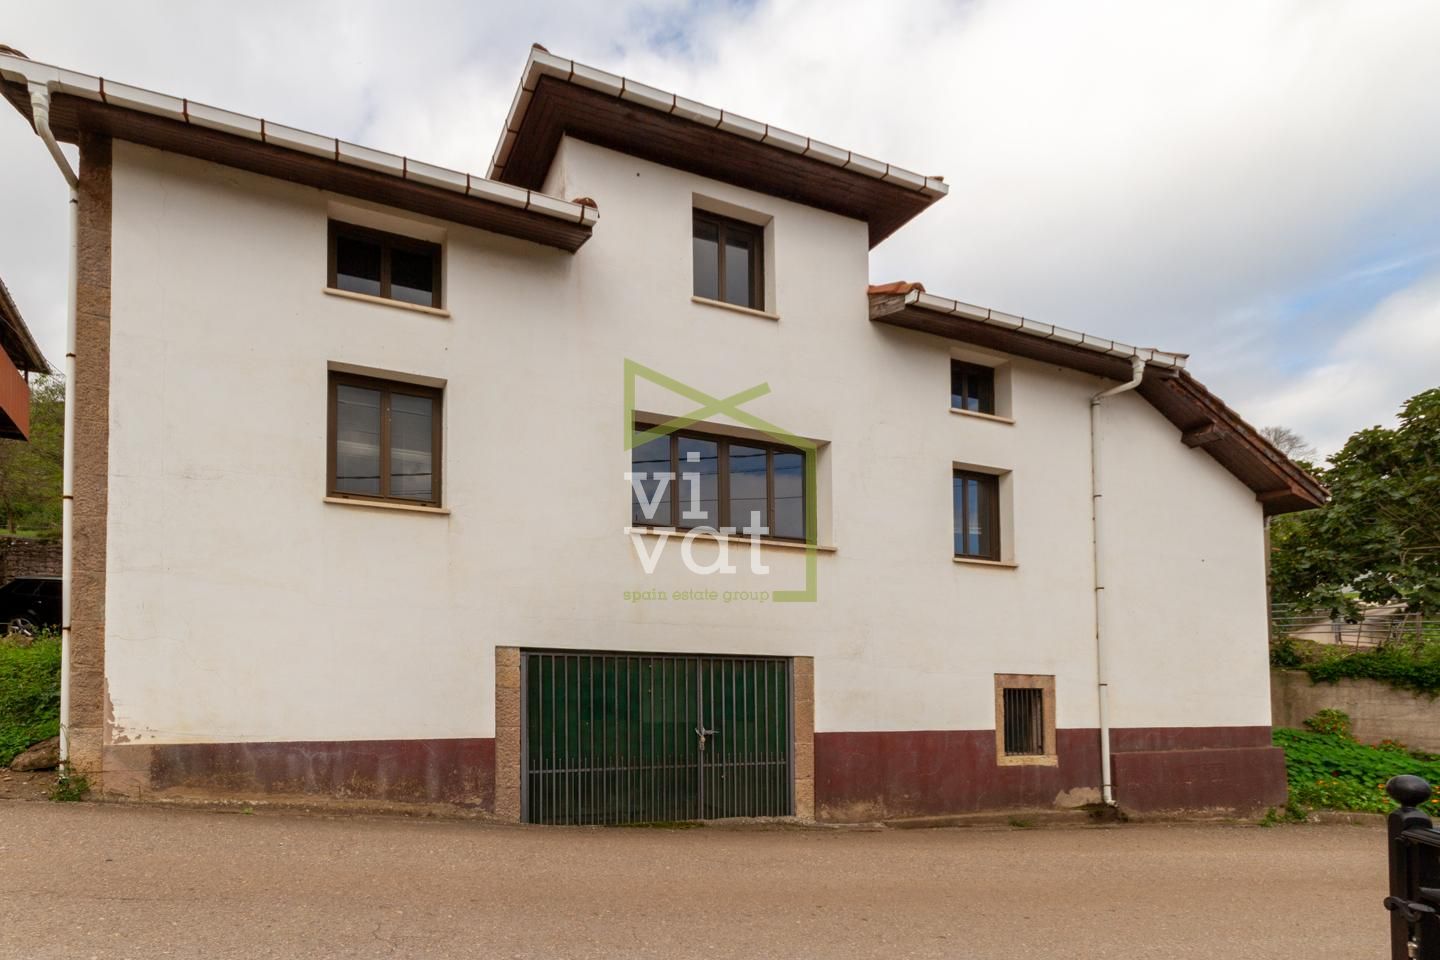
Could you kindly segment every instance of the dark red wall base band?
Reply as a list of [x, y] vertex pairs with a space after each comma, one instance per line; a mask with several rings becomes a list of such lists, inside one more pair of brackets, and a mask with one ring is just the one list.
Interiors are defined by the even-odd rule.
[[[1099, 797], [1099, 732], [1095, 729], [1057, 729], [1057, 766], [1002, 766], [997, 763], [994, 730], [816, 733], [816, 818], [841, 822], [973, 812], [1011, 808], [1067, 806]], [[1271, 746], [1270, 728], [1264, 726], [1242, 727], [1150, 728], [1115, 729], [1111, 731], [1113, 784], [1119, 805], [1134, 811], [1225, 809], [1248, 813], [1285, 802], [1286, 792], [1283, 752]]]
[[[279, 795], [417, 803], [451, 803], [493, 810], [496, 742], [491, 738], [411, 740], [119, 745], [106, 747], [107, 777], [128, 778], [135, 794], [161, 790], [172, 794], [237, 797]], [[1069, 807], [1098, 799], [1099, 737], [1097, 729], [1062, 729], [1056, 731], [1058, 763], [1051, 765], [999, 765], [994, 730], [819, 733], [815, 735], [816, 819], [845, 822], [1023, 808]], [[1223, 809], [1247, 813], [1282, 804], [1287, 796], [1283, 752], [1271, 745], [1269, 727], [1234, 727], [1113, 729], [1112, 770], [1117, 802], [1132, 811]]]

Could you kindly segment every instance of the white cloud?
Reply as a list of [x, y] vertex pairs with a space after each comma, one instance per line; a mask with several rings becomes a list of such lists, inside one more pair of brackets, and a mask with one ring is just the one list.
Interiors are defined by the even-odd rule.
[[1336, 452], [1353, 430], [1376, 425], [1393, 425], [1400, 402], [1426, 389], [1440, 386], [1440, 269], [1413, 285], [1385, 299], [1337, 340], [1320, 363], [1298, 377], [1258, 394], [1250, 407], [1260, 422], [1286, 424], [1311, 440], [1325, 457]]
[[[425, 4], [401, 19], [392, 3], [301, 5], [254, 0], [246, 4], [157, 5], [150, 16], [116, 4], [25, 5], [8, 9], [4, 40], [37, 57], [466, 169], [484, 171], [530, 42], [663, 87], [949, 180], [951, 195], [874, 252], [875, 279], [923, 278], [932, 290], [1121, 339], [1193, 353], [1192, 369], [1257, 422], [1285, 422], [1321, 443], [1374, 421], [1371, 409], [1329, 402], [1323, 389], [1289, 369], [1299, 340], [1308, 356], [1332, 357], [1317, 340], [1369, 325], [1378, 314], [1317, 318], [1286, 305], [1376, 260], [1402, 260], [1440, 241], [1440, 5], [1420, 0], [1332, 0], [1068, 3], [1063, 0], [918, 0], [902, 5], [853, 0], [769, 0], [752, 9], [659, 2], [528, 5]], [[33, 137], [17, 118], [0, 116], [0, 218], [22, 229], [0, 230], [0, 267], [53, 357], [58, 355], [64, 239], [63, 189]], [[1381, 367], [1352, 371], [1380, 394], [1374, 407], [1394, 408], [1408, 389]], [[1419, 380], [1440, 381], [1440, 361], [1414, 360]]]

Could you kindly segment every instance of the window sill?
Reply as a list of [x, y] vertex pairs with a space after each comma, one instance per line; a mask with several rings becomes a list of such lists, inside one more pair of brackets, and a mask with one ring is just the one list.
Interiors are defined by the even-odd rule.
[[690, 302], [706, 306], [715, 307], [760, 318], [778, 321], [781, 317], [772, 312], [745, 307], [726, 302], [692, 295]]
[[327, 295], [425, 314], [438, 317], [448, 318], [452, 315], [445, 309], [432, 307], [330, 287], [324, 287], [323, 292]]
[[997, 766], [1058, 766], [1058, 755], [1026, 755], [1008, 756], [1002, 755], [997, 757]]
[[[626, 527], [623, 532], [628, 535], [639, 535], [655, 537], [663, 535], [681, 539], [692, 531], [669, 527]], [[695, 536], [695, 540], [716, 541], [745, 545], [749, 545], [755, 542], [751, 537], [703, 532]], [[812, 546], [802, 541], [779, 540], [761, 537], [758, 541], [761, 546], [804, 551]], [[818, 552], [831, 553], [838, 552], [834, 545], [817, 545], [812, 545]]]
[[949, 411], [953, 414], [1011, 425], [1015, 422], [1013, 418], [959, 408], [951, 407]]
[[342, 497], [326, 496], [323, 501], [328, 504], [384, 510], [447, 516], [451, 513], [449, 508], [385, 501]]
[[952, 558], [955, 563], [1012, 569], [1018, 568], [1018, 563], [1013, 561], [999, 561], [970, 557], [954, 556]]

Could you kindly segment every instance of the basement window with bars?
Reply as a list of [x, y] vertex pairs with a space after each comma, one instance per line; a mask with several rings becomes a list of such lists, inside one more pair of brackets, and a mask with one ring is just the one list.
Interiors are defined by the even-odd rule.
[[1017, 675], [996, 675], [996, 711], [997, 757], [1000, 764], [1052, 764], [1056, 763], [1055, 736], [1054, 678], [1049, 676]]

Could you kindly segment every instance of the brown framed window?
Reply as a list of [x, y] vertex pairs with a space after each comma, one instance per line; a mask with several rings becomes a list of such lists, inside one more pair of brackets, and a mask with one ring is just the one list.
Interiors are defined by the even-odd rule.
[[329, 376], [328, 495], [335, 497], [441, 506], [441, 479], [442, 391], [435, 388], [332, 371]]
[[999, 478], [994, 475], [955, 469], [953, 478], [954, 556], [997, 561], [1001, 559], [999, 494]]
[[778, 444], [681, 431], [636, 445], [632, 450], [632, 525], [689, 529], [697, 527], [732, 528], [742, 535], [758, 520], [770, 538], [803, 541], [807, 540], [806, 451]]
[[995, 678], [996, 716], [996, 754], [999, 764], [1052, 764], [1056, 763], [1055, 680], [1054, 676], [997, 674]]
[[951, 359], [951, 380], [952, 384], [951, 407], [955, 409], [995, 415], [995, 372], [993, 368]]
[[441, 307], [441, 247], [437, 244], [332, 220], [329, 227], [328, 284], [331, 288], [436, 308]]
[[758, 310], [764, 310], [763, 247], [763, 227], [696, 209], [693, 213], [692, 246], [695, 296]]

